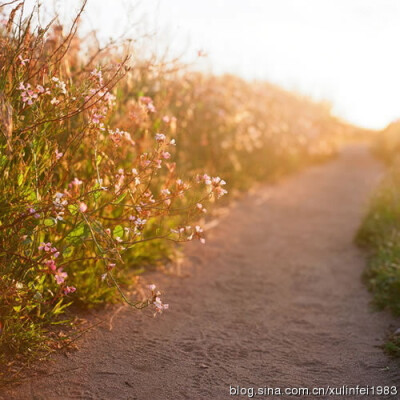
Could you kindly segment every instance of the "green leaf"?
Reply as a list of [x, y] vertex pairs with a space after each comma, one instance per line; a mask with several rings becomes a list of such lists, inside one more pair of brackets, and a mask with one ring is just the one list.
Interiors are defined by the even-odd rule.
[[7, 160], [7, 157], [3, 155], [0, 155], [0, 166], [2, 167], [6, 164]]
[[20, 173], [17, 178], [18, 187], [19, 186], [21, 186], [23, 182], [24, 178], [23, 174]]
[[52, 311], [53, 314], [55, 315], [59, 314], [66, 308], [73, 303], [71, 302], [64, 304], [63, 303], [64, 299], [62, 297], [54, 307]]
[[122, 237], [124, 233], [123, 227], [121, 225], [117, 225], [114, 229], [113, 231], [113, 235], [114, 237], [118, 237], [122, 238]]
[[54, 219], [50, 218], [46, 218], [44, 221], [44, 225], [50, 227], [50, 226], [54, 226], [56, 223]]
[[101, 155], [97, 155], [96, 160], [96, 166], [99, 166], [102, 160], [102, 156]]
[[123, 201], [124, 198], [126, 197], [127, 193], [128, 192], [124, 192], [124, 193], [120, 195], [116, 201], [117, 205], [118, 204]]
[[67, 206], [69, 207], [67, 207], [69, 211], [72, 215], [75, 215], [78, 211], [79, 207], [77, 205], [71, 204], [69, 205]]
[[79, 239], [83, 239], [85, 235], [85, 227], [83, 223], [80, 223], [67, 235], [66, 240], [69, 242], [73, 242], [78, 240]]
[[100, 189], [101, 187], [98, 182], [96, 182], [93, 188], [94, 189], [93, 193], [92, 193], [95, 200], [97, 201], [101, 195], [101, 191], [103, 190]]
[[18, 312], [16, 313], [20, 312], [21, 308], [21, 305], [17, 305], [19, 306], [15, 306], [13, 307], [14, 311]]
[[26, 192], [26, 196], [28, 201], [33, 201], [37, 200], [37, 197], [35, 191], [32, 189], [28, 189]]
[[62, 254], [63, 254], [63, 257], [66, 258], [70, 257], [72, 255], [74, 251], [74, 247], [73, 246], [69, 246], [65, 248]]
[[79, 237], [83, 235], [84, 233], [84, 227], [83, 223], [79, 223], [68, 235], [68, 236], [75, 237]]

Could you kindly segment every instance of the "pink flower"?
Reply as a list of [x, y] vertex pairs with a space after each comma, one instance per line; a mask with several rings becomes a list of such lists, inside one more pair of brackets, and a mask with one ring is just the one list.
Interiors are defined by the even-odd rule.
[[137, 227], [139, 227], [139, 228], [144, 226], [147, 222], [147, 220], [146, 219], [136, 218], [134, 222]]
[[66, 286], [63, 290], [64, 294], [67, 295], [71, 293], [74, 293], [76, 290], [76, 288], [72, 286]]
[[52, 259], [48, 260], [47, 260], [44, 262], [49, 269], [54, 272], [54, 270], [55, 272], [57, 267], [55, 261]]
[[20, 61], [21, 65], [25, 66], [28, 61], [29, 63], [29, 59], [23, 59], [21, 55], [19, 55], [18, 58]]
[[71, 188], [73, 186], [77, 187], [81, 185], [82, 185], [83, 182], [77, 178], [75, 177], [70, 183], [68, 186]]
[[94, 124], [98, 124], [103, 117], [104, 119], [104, 116], [100, 114], [96, 113], [93, 113], [91, 119]]
[[147, 106], [148, 110], [153, 113], [156, 112], [156, 109], [154, 105], [152, 104], [154, 103], [149, 103]]
[[199, 239], [200, 243], [205, 244], [205, 239], [203, 235], [203, 229], [198, 225], [196, 225], [194, 235]]
[[103, 82], [102, 71], [98, 69], [93, 69], [95, 70], [91, 71], [91, 75], [97, 78], [98, 80], [99, 85], [102, 86], [103, 84]]
[[200, 211], [204, 213], [208, 212], [207, 211], [201, 203], [197, 203], [196, 206], [199, 210]]
[[227, 183], [219, 177], [215, 177], [213, 178], [212, 179], [212, 183], [215, 185], [224, 185]]
[[80, 202], [79, 206], [79, 210], [83, 213], [86, 212], [88, 207], [87, 206], [84, 202]]
[[152, 284], [148, 285], [148, 287], [151, 291], [155, 291], [156, 287], [156, 285], [155, 284]]
[[222, 186], [226, 185], [226, 182], [219, 177], [212, 177], [212, 178], [206, 174], [197, 177], [198, 182], [204, 182], [206, 185], [211, 186], [211, 190], [213, 191], [217, 198], [219, 198], [228, 193], [227, 190], [223, 189]]
[[224, 189], [219, 186], [217, 186], [214, 190], [217, 197], [218, 198], [219, 198], [228, 193], [227, 190]]
[[156, 133], [155, 136], [156, 141], [161, 142], [165, 141], [166, 137], [164, 134], [160, 133]]
[[151, 163], [151, 162], [150, 160], [142, 159], [141, 161], [141, 165], [144, 167], [148, 167]]
[[38, 96], [36, 93], [29, 89], [30, 87], [29, 83], [25, 88], [25, 92], [24, 90], [21, 94], [22, 100], [23, 102], [29, 104], [27, 105], [32, 105], [34, 101]]
[[139, 99], [139, 103], [140, 102], [147, 105], [152, 103], [154, 101], [150, 98], [152, 97], [145, 96], [141, 96]]
[[51, 242], [46, 242], [48, 243], [43, 242], [39, 245], [38, 250], [45, 250], [43, 251], [47, 252], [51, 251], [52, 247], [52, 246]]
[[158, 169], [160, 169], [162, 166], [162, 160], [155, 160], [155, 164]]
[[35, 209], [31, 207], [31, 208], [28, 209], [29, 214], [34, 216], [37, 220], [38, 219], [40, 218], [40, 214], [36, 212], [36, 210]]
[[58, 161], [63, 155], [63, 153], [58, 151], [58, 149], [55, 150], [56, 158]]
[[62, 268], [59, 268], [55, 274], [54, 276], [57, 284], [60, 285], [63, 283], [68, 276], [68, 275], [65, 271], [64, 273]]
[[56, 87], [57, 87], [61, 90], [63, 94], [65, 94], [67, 93], [66, 88], [66, 84], [58, 78], [56, 77], [52, 77], [52, 81], [55, 82]]
[[211, 185], [212, 183], [211, 177], [209, 175], [205, 174], [202, 176], [200, 176], [200, 180], [203, 180], [206, 185]]
[[162, 152], [161, 154], [164, 159], [169, 159], [171, 156], [169, 152], [165, 151], [166, 152]]
[[155, 301], [153, 303], [156, 309], [156, 314], [157, 312], [161, 314], [163, 311], [168, 309], [169, 308], [169, 304], [163, 304], [160, 298], [161, 297], [156, 297]]

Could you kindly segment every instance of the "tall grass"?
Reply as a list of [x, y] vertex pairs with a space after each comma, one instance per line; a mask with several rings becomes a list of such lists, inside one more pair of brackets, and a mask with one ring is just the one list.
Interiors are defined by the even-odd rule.
[[369, 267], [365, 274], [369, 286], [374, 293], [376, 304], [382, 308], [386, 307], [392, 310], [396, 315], [400, 315], [400, 170], [398, 164], [390, 170], [371, 201], [370, 207], [357, 236], [358, 242], [368, 248], [372, 256]]
[[[382, 309], [388, 309], [396, 315], [400, 315], [400, 160], [399, 156], [400, 142], [400, 124], [396, 122], [391, 124], [384, 130], [377, 133], [373, 146], [373, 151], [380, 159], [386, 163], [387, 167], [384, 179], [371, 200], [369, 208], [357, 235], [357, 242], [368, 250], [370, 258], [368, 267], [364, 274], [364, 278], [369, 288], [373, 293], [375, 306]], [[387, 351], [395, 356], [400, 356], [400, 335], [393, 335], [385, 346]]]
[[[277, 176], [334, 154], [334, 134], [347, 129], [346, 125], [333, 118], [326, 107], [263, 82], [250, 83], [233, 76], [208, 76], [188, 70], [176, 62], [169, 62], [152, 57], [130, 60], [125, 47], [101, 49], [90, 43], [83, 45], [76, 33], [83, 8], [67, 31], [54, 21], [41, 27], [35, 17], [37, 10], [24, 17], [24, 1], [14, 3], [2, 9], [4, 16], [0, 31], [0, 318], [0, 361], [17, 354], [29, 355], [54, 346], [55, 326], [68, 324], [63, 312], [73, 303], [83, 306], [93, 306], [121, 298], [136, 308], [151, 306], [157, 313], [167, 309], [154, 286], [149, 287], [148, 298], [132, 300], [124, 294], [124, 288], [132, 283], [132, 269], [170, 255], [174, 244], [195, 239], [205, 242], [202, 228], [196, 224], [207, 211], [206, 207], [227, 193], [222, 175], [227, 181], [230, 192], [247, 188], [254, 182]], [[89, 56], [82, 55], [80, 47], [89, 47]]]

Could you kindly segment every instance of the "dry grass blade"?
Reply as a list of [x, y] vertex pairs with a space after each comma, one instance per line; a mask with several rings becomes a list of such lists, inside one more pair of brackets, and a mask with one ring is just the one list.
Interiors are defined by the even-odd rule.
[[[7, 33], [10, 33], [13, 25], [14, 19], [18, 10], [22, 8], [24, 4], [24, 1], [23, 1], [15, 7], [11, 12], [7, 23], [6, 28]], [[11, 4], [13, 3], [8, 3]]]

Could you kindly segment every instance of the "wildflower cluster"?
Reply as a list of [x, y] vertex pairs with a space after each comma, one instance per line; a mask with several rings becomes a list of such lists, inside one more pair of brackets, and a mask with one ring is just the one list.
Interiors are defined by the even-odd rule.
[[[45, 328], [56, 322], [69, 304], [96, 305], [121, 297], [136, 308], [151, 306], [157, 314], [169, 309], [152, 285], [149, 299], [133, 301], [125, 295], [125, 288], [132, 286], [132, 275], [142, 273], [145, 265], [171, 256], [176, 243], [195, 240], [205, 243], [202, 220], [213, 203], [227, 194], [225, 178], [233, 190], [242, 189], [257, 181], [289, 171], [302, 164], [331, 155], [335, 151], [329, 133], [347, 127], [333, 118], [325, 107], [263, 83], [253, 84], [231, 76], [214, 77], [183, 70], [178, 64], [138, 57], [129, 69], [129, 57], [117, 50], [99, 48], [90, 43], [80, 46], [80, 39], [75, 34], [83, 9], [79, 12], [66, 35], [59, 25], [35, 26], [34, 12], [24, 17], [22, 0], [0, 26], [0, 256], [0, 347], [10, 352], [30, 352], [37, 342], [37, 349], [43, 342]], [[80, 52], [81, 47], [89, 48], [87, 57]]]
[[212, 176], [222, 175], [229, 183], [230, 187], [241, 189], [248, 187], [251, 183], [290, 171], [306, 163], [318, 161], [331, 156], [335, 153], [335, 142], [336, 132], [349, 132], [352, 128], [332, 117], [329, 109], [323, 104], [313, 103], [307, 99], [289, 93], [263, 82], [252, 84], [234, 76], [205, 76], [199, 73], [177, 71], [166, 64], [150, 69], [144, 64], [142, 69], [131, 70], [127, 77], [129, 86], [148, 89], [146, 96], [152, 99], [152, 103], [157, 105], [157, 113], [148, 112], [140, 101], [131, 101], [129, 97], [133, 91], [126, 90], [123, 94], [125, 101], [121, 101], [117, 106], [117, 111], [122, 117], [121, 122], [125, 127], [134, 126], [144, 139], [150, 127], [154, 127], [174, 136], [179, 144], [175, 154], [178, 165], [186, 171], [198, 171], [205, 168]]
[[164, 311], [169, 309], [169, 304], [166, 304], [162, 302], [160, 296], [161, 296], [161, 292], [157, 290], [156, 292], [156, 285], [152, 284], [147, 287], [151, 290], [151, 298], [149, 301], [154, 305], [155, 309], [154, 317], [155, 315], [156, 317], [157, 313], [161, 314]]
[[[70, 303], [96, 304], [115, 299], [118, 294], [134, 307], [141, 308], [151, 305], [157, 314], [168, 309], [168, 305], [162, 303], [159, 292], [153, 292], [148, 300], [131, 301], [124, 293], [123, 287], [129, 284], [125, 271], [139, 265], [148, 253], [156, 260], [163, 255], [162, 241], [179, 242], [197, 239], [204, 243], [203, 232], [199, 225], [190, 228], [189, 223], [198, 219], [205, 211], [203, 204], [226, 193], [220, 189], [221, 182], [206, 184], [189, 177], [179, 178], [173, 158], [176, 147], [175, 139], [155, 129], [143, 138], [141, 125], [130, 119], [131, 125], [127, 127], [119, 125], [115, 114], [116, 98], [113, 92], [114, 85], [125, 75], [126, 60], [120, 64], [101, 65], [72, 73], [67, 51], [72, 45], [72, 34], [57, 44], [51, 31], [38, 27], [32, 33], [29, 19], [17, 18], [18, 6], [10, 15], [14, 28], [0, 28], [0, 123], [2, 134], [0, 138], [0, 170], [3, 178], [0, 182], [0, 250], [1, 279], [0, 284], [0, 346], [12, 352], [25, 351], [33, 346], [32, 337], [40, 342], [44, 327], [56, 321]], [[150, 115], [157, 115], [156, 102], [149, 96], [137, 96], [134, 103], [137, 110], [150, 121]], [[170, 117], [167, 122], [173, 125], [174, 118]], [[148, 245], [156, 242], [153, 249]]]

